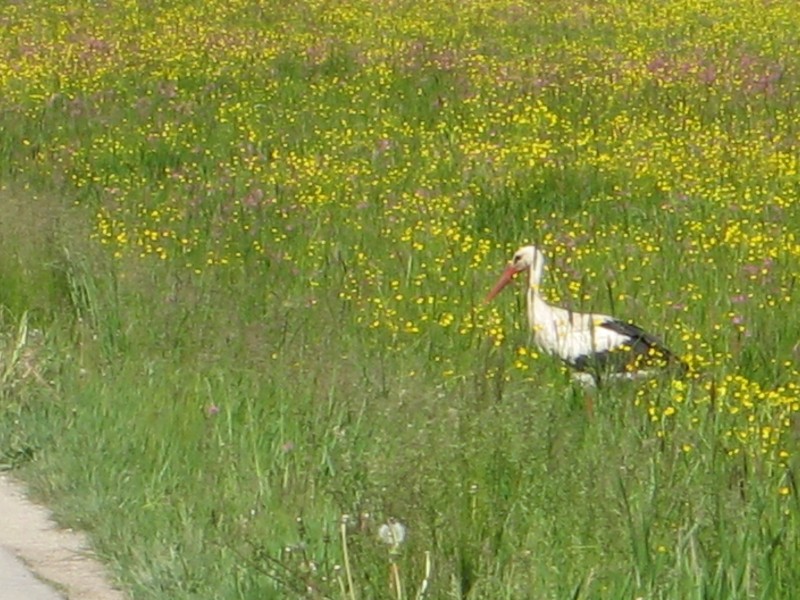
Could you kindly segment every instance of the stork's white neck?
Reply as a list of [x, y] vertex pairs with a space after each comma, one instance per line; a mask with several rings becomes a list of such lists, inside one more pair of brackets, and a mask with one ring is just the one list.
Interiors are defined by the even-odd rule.
[[529, 287], [538, 293], [539, 286], [542, 278], [544, 269], [544, 260], [540, 255], [529, 268], [528, 271]]
[[552, 307], [545, 301], [540, 292], [538, 286], [530, 286], [527, 295], [527, 302], [530, 321], [532, 325], [538, 321], [540, 321], [551, 313]]
[[527, 308], [529, 321], [529, 325], [536, 331], [538, 325], [548, 320], [552, 313], [552, 308], [544, 299], [540, 290], [540, 283], [542, 275], [542, 266], [538, 265], [538, 268], [532, 267], [529, 272], [529, 283], [527, 293]]
[[543, 276], [544, 268], [544, 258], [539, 253], [534, 259], [528, 270], [527, 311], [528, 313], [529, 325], [535, 333], [539, 330], [542, 323], [548, 322], [552, 315], [552, 308], [543, 298], [540, 291], [540, 284]]

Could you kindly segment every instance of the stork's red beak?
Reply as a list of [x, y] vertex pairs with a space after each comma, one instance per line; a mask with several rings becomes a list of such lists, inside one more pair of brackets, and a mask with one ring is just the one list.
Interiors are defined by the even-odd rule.
[[495, 297], [511, 282], [518, 271], [515, 268], [513, 264], [509, 264], [506, 268], [494, 286], [486, 297], [484, 302], [488, 303]]

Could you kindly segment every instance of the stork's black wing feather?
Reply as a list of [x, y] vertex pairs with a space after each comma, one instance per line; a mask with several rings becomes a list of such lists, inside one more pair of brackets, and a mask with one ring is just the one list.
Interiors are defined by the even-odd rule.
[[676, 363], [684, 366], [680, 358], [667, 348], [663, 341], [634, 324], [614, 319], [601, 323], [600, 326], [625, 336], [630, 339], [629, 345], [633, 354], [644, 357], [648, 356], [665, 363]]
[[627, 340], [623, 347], [595, 353], [591, 355], [577, 357], [571, 364], [578, 370], [601, 373], [635, 371], [645, 368], [678, 364], [683, 372], [687, 367], [661, 340], [637, 326], [633, 324], [614, 319], [609, 319], [597, 325], [624, 336]]
[[633, 344], [643, 344], [650, 348], [656, 349], [668, 356], [674, 356], [672, 352], [667, 349], [663, 341], [634, 324], [614, 319], [602, 322], [600, 326], [630, 338]]

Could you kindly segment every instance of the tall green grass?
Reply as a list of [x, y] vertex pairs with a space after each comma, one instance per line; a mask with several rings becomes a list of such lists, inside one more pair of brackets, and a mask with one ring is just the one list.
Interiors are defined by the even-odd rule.
[[[312, 310], [296, 308], [252, 285], [248, 276], [186, 282], [165, 264], [142, 270], [140, 264], [88, 263], [66, 252], [68, 285], [52, 284], [72, 312], [58, 310], [44, 331], [45, 342], [27, 346], [37, 377], [17, 371], [13, 387], [4, 388], [3, 447], [6, 465], [17, 467], [53, 505], [64, 523], [86, 529], [134, 597], [253, 597], [297, 595], [347, 597], [342, 550], [345, 543], [357, 597], [393, 597], [389, 549], [376, 538], [377, 527], [391, 517], [399, 519], [411, 532], [396, 559], [405, 593], [410, 597], [425, 578], [425, 554], [431, 554], [430, 597], [741, 597], [790, 597], [796, 584], [797, 528], [795, 482], [766, 462], [728, 455], [726, 417], [708, 407], [701, 422], [652, 423], [627, 386], [607, 390], [597, 399], [594, 419], [585, 415], [581, 398], [555, 366], [542, 359], [535, 381], [504, 381], [509, 364], [501, 351], [484, 342], [464, 351], [459, 360], [470, 376], [443, 380], [439, 376], [409, 377], [408, 371], [429, 369], [423, 348], [392, 352], [347, 324], [334, 289], [322, 289]], [[18, 336], [9, 317], [3, 359], [8, 366]], [[786, 502], [776, 491], [784, 483], [793, 489]], [[664, 426], [675, 436], [667, 441], [659, 437]]]
[[[613, 4], [557, 3], [536, 9], [497, 3], [459, 7], [402, 1], [389, 8], [305, 5], [286, 17], [244, 1], [238, 11], [214, 2], [202, 6], [76, 9], [67, 32], [56, 7], [44, 3], [12, 17], [17, 37], [3, 37], [3, 51], [21, 66], [2, 80], [0, 236], [0, 463], [26, 480], [65, 525], [83, 528], [133, 598], [792, 598], [799, 586], [796, 347], [800, 324], [792, 319], [798, 254], [792, 230], [797, 60], [776, 43], [799, 26], [785, 2], [756, 13], [706, 3], [670, 10], [648, 2], [622, 9]], [[593, 395], [594, 413], [554, 358], [532, 356], [520, 298], [508, 292], [488, 308], [481, 301], [515, 245], [534, 241], [552, 257], [547, 282], [551, 299], [577, 310], [611, 311], [656, 331], [698, 368], [695, 379], [606, 387]], [[395, 546], [380, 539], [380, 526], [398, 521], [408, 532]]]

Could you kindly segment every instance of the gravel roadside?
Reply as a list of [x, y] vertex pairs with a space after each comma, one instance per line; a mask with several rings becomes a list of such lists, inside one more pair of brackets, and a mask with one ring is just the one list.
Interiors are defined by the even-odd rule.
[[103, 567], [93, 558], [85, 536], [77, 532], [58, 528], [52, 519], [48, 510], [28, 500], [23, 486], [6, 475], [0, 475], [0, 600], [56, 600], [63, 598], [70, 600], [125, 600], [124, 594], [112, 586]]

